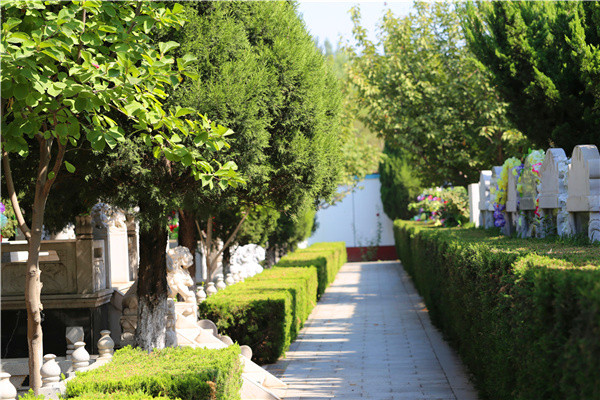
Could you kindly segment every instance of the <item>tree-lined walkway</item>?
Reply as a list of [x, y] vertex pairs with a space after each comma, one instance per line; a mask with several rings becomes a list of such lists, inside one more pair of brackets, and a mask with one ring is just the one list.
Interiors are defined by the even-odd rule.
[[398, 262], [379, 262], [375, 263], [347, 263], [340, 271], [335, 281], [322, 297], [296, 341], [287, 353], [287, 358], [268, 368], [274, 372], [279, 372], [289, 386], [284, 399], [323, 399], [327, 398], [354, 399], [401, 400], [436, 399], [469, 400], [477, 397], [458, 358], [443, 340], [440, 333], [431, 325], [425, 307], [407, 275]]

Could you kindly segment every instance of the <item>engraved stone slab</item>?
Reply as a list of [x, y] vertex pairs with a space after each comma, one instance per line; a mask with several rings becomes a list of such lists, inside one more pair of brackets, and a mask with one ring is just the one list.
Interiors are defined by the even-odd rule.
[[543, 209], [555, 209], [559, 208], [559, 194], [566, 192], [566, 188], [562, 179], [564, 174], [566, 172], [565, 168], [567, 164], [567, 158], [563, 149], [559, 148], [552, 148], [547, 150], [545, 159], [541, 167], [541, 188], [539, 196], [539, 207]]
[[568, 195], [567, 202], [567, 210], [570, 212], [596, 212], [600, 211], [600, 153], [595, 145], [579, 145], [574, 148], [571, 165], [569, 167]]

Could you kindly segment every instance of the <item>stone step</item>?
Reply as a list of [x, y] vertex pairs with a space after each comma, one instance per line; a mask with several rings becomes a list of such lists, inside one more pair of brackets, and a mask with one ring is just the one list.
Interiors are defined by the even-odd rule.
[[267, 388], [255, 382], [251, 379], [243, 375], [243, 383], [241, 392], [241, 396], [242, 400], [281, 400], [280, 397]]
[[287, 385], [279, 379], [272, 374], [261, 367], [249, 359], [243, 356], [240, 357], [243, 359], [244, 365], [244, 372], [252, 375], [261, 377], [260, 383], [264, 386], [271, 389], [285, 389]]

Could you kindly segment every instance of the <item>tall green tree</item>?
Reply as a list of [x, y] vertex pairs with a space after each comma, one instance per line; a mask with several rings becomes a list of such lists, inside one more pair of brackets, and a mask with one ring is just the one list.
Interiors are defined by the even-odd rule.
[[340, 156], [339, 131], [340, 89], [337, 81], [303, 24], [293, 3], [285, 2], [188, 2], [190, 23], [172, 39], [182, 43], [181, 51], [192, 54], [198, 59], [193, 68], [200, 78], [197, 83], [182, 86], [174, 95], [174, 101], [199, 109], [210, 109], [215, 120], [233, 129], [237, 133], [232, 139], [232, 149], [228, 154], [244, 172], [248, 184], [234, 190], [222, 191], [217, 187], [215, 196], [199, 191], [190, 195], [180, 213], [180, 220], [187, 228], [179, 231], [180, 239], [194, 247], [197, 238], [187, 239], [196, 223], [184, 221], [189, 218], [197, 219], [210, 273], [215, 269], [220, 250], [216, 240], [231, 244], [250, 213], [266, 208], [292, 215], [305, 206], [315, 207], [317, 199], [329, 196], [336, 188]]
[[[162, 107], [168, 86], [177, 85], [191, 60], [188, 56], [176, 59], [167, 54], [179, 45], [174, 42], [153, 42], [149, 35], [154, 27], [177, 27], [183, 24], [180, 14], [184, 7], [176, 4], [169, 8], [157, 2], [47, 2], [5, 1], [2, 5], [2, 35], [0, 46], [2, 73], [1, 104], [3, 173], [20, 228], [28, 240], [28, 253], [25, 296], [28, 319], [30, 386], [37, 392], [42, 384], [40, 374], [42, 346], [39, 254], [46, 203], [55, 180], [63, 168], [72, 173], [76, 167], [64, 159], [67, 150], [74, 149], [85, 143], [98, 151], [107, 146], [113, 150], [126, 140], [124, 129], [107, 114], [111, 110], [126, 118], [141, 142], [153, 151], [155, 157], [165, 157], [169, 162], [189, 167], [194, 177], [209, 182], [217, 172], [211, 163], [202, 157], [200, 149], [209, 144], [219, 143], [227, 131], [209, 124], [206, 119], [180, 118], [197, 114], [192, 108], [167, 110]], [[22, 214], [12, 176], [9, 154], [27, 156], [32, 144], [36, 147], [34, 164], [38, 165], [32, 178], [34, 191], [30, 228]], [[193, 136], [193, 147], [182, 146], [181, 140]]]
[[330, 201], [322, 201], [320, 207], [325, 208], [341, 200], [356, 188], [366, 175], [377, 171], [378, 165], [382, 157], [382, 140], [361, 121], [369, 114], [358, 98], [357, 90], [353, 87], [349, 78], [348, 69], [351, 56], [344, 48], [338, 48], [334, 51], [330, 43], [327, 40], [324, 44], [324, 52], [331, 67], [341, 84], [343, 100], [341, 110], [341, 121], [339, 133], [342, 154], [338, 178], [338, 190]]
[[353, 51], [349, 77], [358, 92], [358, 100], [369, 112], [362, 120], [370, 129], [385, 138], [386, 146], [403, 150], [407, 161], [411, 163], [424, 185], [437, 185], [447, 183], [462, 185], [476, 180], [480, 170], [502, 162], [504, 158], [516, 152], [523, 144], [519, 133], [512, 130], [506, 116], [506, 104], [500, 99], [485, 70], [466, 48], [455, 4], [415, 2], [413, 13], [406, 17], [395, 18], [390, 12], [384, 16], [378, 43], [367, 40], [366, 31], [360, 24], [359, 9], [353, 9], [354, 35], [359, 47]]
[[562, 147], [569, 152], [576, 144], [589, 143], [600, 145], [600, 30], [600, 4], [596, 2], [522, 2], [509, 1], [505, 2], [479, 2], [466, 4], [463, 23], [469, 48], [487, 68], [504, 99], [509, 104], [510, 118], [523, 133], [539, 147], [549, 146]]

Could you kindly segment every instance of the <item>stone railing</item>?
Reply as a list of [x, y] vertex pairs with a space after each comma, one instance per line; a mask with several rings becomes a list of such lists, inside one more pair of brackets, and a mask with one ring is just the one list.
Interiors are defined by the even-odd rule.
[[[88, 302], [87, 306], [92, 307], [106, 302], [112, 293], [106, 272], [104, 242], [100, 240], [93, 240], [89, 217], [79, 217], [77, 223], [77, 232], [76, 239], [66, 240], [55, 240], [41, 241], [40, 264], [42, 287], [42, 300], [46, 308], [62, 308], [66, 299], [71, 295], [78, 295], [80, 301]], [[17, 242], [3, 242], [1, 248], [3, 259], [1, 270], [2, 281], [1, 285], [2, 297], [2, 304], [4, 309], [24, 308], [25, 276], [26, 259], [19, 259], [13, 255], [27, 251], [27, 243], [23, 241]], [[59, 304], [54, 304], [57, 300]]]
[[[114, 343], [108, 330], [101, 331], [101, 337], [97, 344], [99, 351], [99, 355], [90, 355], [87, 351], [83, 342], [84, 332], [82, 327], [68, 327], [66, 331], [67, 349], [65, 357], [58, 357], [53, 354], [45, 354], [44, 363], [41, 368], [42, 384], [41, 394], [50, 399], [56, 399], [65, 394], [66, 382], [74, 377], [77, 372], [86, 371], [99, 367], [112, 359], [114, 348]], [[22, 384], [29, 374], [27, 357], [19, 359], [2, 359], [2, 373], [0, 373], [0, 399], [16, 400], [18, 393], [25, 393], [30, 389]]]
[[[548, 149], [541, 163], [532, 164], [528, 161], [523, 165], [520, 183], [516, 180], [516, 174], [509, 170], [505, 209], [501, 211], [504, 215], [502, 230], [507, 235], [514, 233], [521, 237], [543, 237], [549, 234], [557, 234], [561, 236], [568, 236], [585, 233], [591, 241], [600, 241], [600, 154], [596, 145], [578, 145], [573, 149], [572, 158], [567, 158], [564, 150], [558, 148]], [[481, 171], [479, 183], [469, 185], [469, 193], [471, 213], [471, 220], [477, 226], [489, 228], [494, 226], [494, 213], [500, 212], [494, 209], [494, 189], [498, 190], [497, 181], [503, 167], [495, 167], [490, 171]]]

